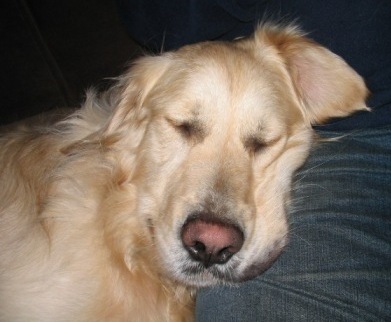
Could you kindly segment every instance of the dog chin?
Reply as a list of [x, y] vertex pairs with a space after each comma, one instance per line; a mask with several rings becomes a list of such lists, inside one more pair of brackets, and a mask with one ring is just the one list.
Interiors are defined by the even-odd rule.
[[250, 280], [260, 275], [269, 269], [281, 254], [287, 241], [284, 240], [279, 242], [279, 246], [271, 250], [263, 259], [253, 262], [242, 269], [240, 267], [239, 262], [233, 263], [229, 265], [214, 265], [208, 268], [203, 267], [202, 265], [193, 261], [189, 260], [179, 269], [177, 270], [176, 274], [169, 274], [176, 280], [186, 285], [199, 288], [212, 286], [220, 284], [230, 285]]

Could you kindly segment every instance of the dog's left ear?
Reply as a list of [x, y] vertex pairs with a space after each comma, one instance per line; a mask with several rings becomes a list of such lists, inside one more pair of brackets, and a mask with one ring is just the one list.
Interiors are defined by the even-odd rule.
[[169, 54], [165, 54], [160, 56], [147, 56], [137, 60], [127, 74], [122, 78], [114, 89], [117, 103], [110, 119], [104, 130], [105, 135], [110, 135], [116, 132], [127, 129], [131, 126], [136, 126], [141, 124], [146, 119], [148, 112], [145, 108], [144, 104], [148, 95], [167, 69], [171, 61]]
[[110, 146], [120, 141], [126, 146], [127, 152], [138, 146], [143, 136], [149, 117], [150, 111], [145, 105], [146, 99], [168, 68], [172, 60], [169, 53], [158, 56], [146, 56], [139, 59], [135, 62], [127, 73], [118, 80], [117, 84], [104, 93], [97, 99], [94, 94], [91, 102], [88, 104], [98, 109], [100, 105], [105, 106], [104, 110], [109, 109], [110, 114], [103, 126], [83, 139], [72, 144], [62, 149], [63, 154], [70, 154], [80, 150], [86, 150], [87, 145], [92, 145], [92, 150], [97, 146]]
[[259, 28], [255, 33], [255, 42], [264, 48], [270, 46], [274, 47], [277, 53], [286, 67], [303, 110], [305, 117], [311, 124], [324, 122], [329, 118], [346, 116], [358, 110], [369, 110], [366, 106], [365, 101], [368, 91], [362, 78], [341, 58], [324, 47], [305, 37], [301, 31], [296, 27], [292, 26], [282, 27], [265, 25]]

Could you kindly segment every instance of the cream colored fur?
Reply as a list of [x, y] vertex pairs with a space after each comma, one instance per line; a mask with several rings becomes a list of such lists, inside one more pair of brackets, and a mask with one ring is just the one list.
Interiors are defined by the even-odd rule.
[[[0, 321], [192, 321], [194, 295], [197, 288], [218, 283], [233, 283], [252, 278], [268, 268], [280, 253], [287, 241], [286, 211], [292, 176], [307, 157], [313, 138], [312, 123], [321, 123], [334, 116], [345, 116], [357, 110], [365, 110], [366, 89], [363, 81], [343, 60], [305, 37], [294, 27], [263, 25], [251, 37], [231, 42], [210, 42], [193, 45], [155, 57], [143, 57], [107, 92], [100, 95], [90, 91], [83, 107], [65, 119], [52, 125], [22, 125], [2, 135], [0, 143]], [[180, 240], [180, 231], [190, 212], [205, 208], [240, 225], [245, 237], [243, 248], [225, 264], [203, 268], [189, 257]]]

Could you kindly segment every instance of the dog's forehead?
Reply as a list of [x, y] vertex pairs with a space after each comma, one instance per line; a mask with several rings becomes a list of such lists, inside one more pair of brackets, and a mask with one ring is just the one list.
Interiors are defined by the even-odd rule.
[[[253, 129], [259, 127], [264, 123], [283, 123], [283, 115], [281, 107], [281, 97], [275, 84], [278, 80], [268, 66], [258, 61], [249, 53], [231, 46], [219, 45], [211, 45], [192, 54], [190, 58], [185, 55], [179, 56], [178, 63], [174, 61], [173, 70], [175, 75], [173, 79], [178, 86], [173, 92], [172, 100], [166, 105], [168, 113], [179, 113], [190, 118], [196, 117], [202, 121], [216, 124], [223, 123], [229, 120], [236, 124], [246, 124], [246, 127]], [[176, 77], [180, 78], [179, 82]]]
[[186, 104], [173, 105], [173, 113], [184, 113], [183, 118], [196, 118], [208, 127], [222, 128], [231, 127], [233, 133], [245, 136], [255, 133], [266, 132], [278, 132], [286, 126], [286, 109], [279, 88], [275, 84], [280, 81], [267, 64], [263, 64], [244, 52], [229, 48], [216, 48], [214, 52], [201, 53], [191, 63], [186, 66], [186, 76], [183, 81], [181, 92], [177, 97], [186, 97]]

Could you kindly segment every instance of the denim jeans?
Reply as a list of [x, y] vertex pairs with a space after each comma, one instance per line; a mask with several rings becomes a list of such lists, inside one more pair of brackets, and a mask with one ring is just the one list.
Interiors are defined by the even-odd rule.
[[319, 132], [320, 135], [327, 137], [345, 136], [334, 142], [320, 143], [313, 149], [308, 160], [295, 177], [290, 215], [291, 226], [290, 233], [290, 244], [277, 262], [267, 272], [255, 279], [236, 286], [223, 286], [201, 290], [197, 299], [196, 313], [197, 321], [268, 321], [391, 321], [391, 126], [359, 130], [352, 133], [338, 132]]

